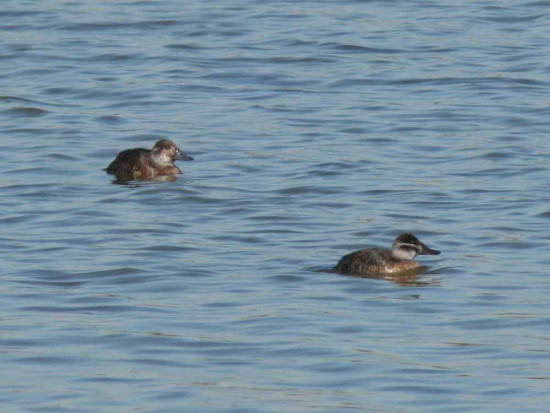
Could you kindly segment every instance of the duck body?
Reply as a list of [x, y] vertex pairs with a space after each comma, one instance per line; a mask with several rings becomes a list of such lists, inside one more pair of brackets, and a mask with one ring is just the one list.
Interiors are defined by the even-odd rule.
[[346, 274], [359, 275], [379, 275], [400, 273], [415, 269], [420, 266], [415, 260], [396, 260], [391, 255], [391, 250], [387, 250], [379, 248], [369, 248], [362, 250], [356, 251], [341, 258], [335, 268], [339, 272]]
[[370, 276], [399, 274], [421, 268], [420, 264], [413, 259], [419, 254], [428, 255], [437, 255], [441, 252], [431, 249], [421, 242], [412, 234], [405, 233], [398, 236], [395, 240], [392, 249], [370, 248], [359, 250], [346, 255], [342, 257], [335, 267], [335, 271], [345, 274], [354, 275], [365, 275]]
[[129, 180], [150, 180], [162, 176], [171, 176], [181, 174], [181, 170], [174, 164], [175, 160], [193, 160], [193, 158], [181, 152], [177, 146], [170, 140], [163, 139], [156, 142], [151, 150], [143, 148], [128, 149], [119, 153], [106, 169], [107, 174], [116, 175], [118, 179]]

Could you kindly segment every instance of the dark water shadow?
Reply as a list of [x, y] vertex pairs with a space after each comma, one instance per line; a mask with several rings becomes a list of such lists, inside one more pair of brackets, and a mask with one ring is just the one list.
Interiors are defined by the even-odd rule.
[[161, 182], [173, 182], [177, 180], [177, 176], [161, 176], [148, 180], [137, 180], [132, 177], [125, 178], [123, 177], [118, 177], [110, 182], [111, 184], [118, 185], [127, 186], [135, 188], [153, 184]]
[[428, 267], [424, 266], [419, 266], [417, 268], [397, 274], [362, 275], [352, 274], [344, 274], [337, 271], [333, 268], [319, 267], [311, 267], [307, 269], [314, 272], [331, 273], [346, 277], [382, 280], [389, 281], [401, 286], [413, 286], [417, 287], [439, 285], [441, 280], [435, 279], [426, 279], [427, 275], [439, 274], [441, 270], [428, 270]]

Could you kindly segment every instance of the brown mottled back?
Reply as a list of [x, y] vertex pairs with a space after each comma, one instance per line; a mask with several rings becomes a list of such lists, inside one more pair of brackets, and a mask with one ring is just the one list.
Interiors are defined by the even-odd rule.
[[167, 139], [163, 139], [156, 142], [152, 150], [141, 148], [137, 148], [125, 150], [119, 153], [113, 162], [106, 168], [106, 172], [113, 175], [122, 180], [142, 180], [153, 179], [162, 176], [166, 176], [180, 174], [181, 170], [173, 164], [176, 159], [188, 160], [192, 160], [192, 158], [183, 154], [183, 158], [180, 151], [174, 143]]
[[391, 250], [387, 250], [378, 248], [369, 248], [351, 253], [342, 257], [334, 269], [342, 274], [359, 275], [376, 275], [396, 273], [410, 270], [420, 266], [417, 262], [410, 260], [405, 261], [401, 260], [396, 260], [392, 257]]

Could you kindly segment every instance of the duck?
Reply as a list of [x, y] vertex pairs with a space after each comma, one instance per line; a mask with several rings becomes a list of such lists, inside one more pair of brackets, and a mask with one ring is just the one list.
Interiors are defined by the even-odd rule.
[[163, 176], [173, 176], [182, 173], [180, 169], [174, 165], [175, 160], [190, 161], [194, 158], [182, 152], [172, 140], [168, 139], [161, 139], [156, 142], [151, 150], [143, 148], [128, 149], [120, 152], [105, 170], [108, 174], [115, 175], [120, 179], [125, 180], [151, 180]]
[[410, 233], [402, 233], [395, 238], [391, 249], [373, 248], [364, 249], [353, 252], [342, 257], [333, 269], [339, 273], [351, 275], [379, 276], [396, 275], [422, 268], [420, 264], [414, 260], [417, 255], [439, 255], [441, 251], [430, 248], [419, 240], [416, 236]]

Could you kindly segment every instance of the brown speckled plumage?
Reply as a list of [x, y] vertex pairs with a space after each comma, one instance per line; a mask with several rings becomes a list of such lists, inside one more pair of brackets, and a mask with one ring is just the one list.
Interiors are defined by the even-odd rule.
[[352, 275], [367, 275], [372, 276], [398, 274], [421, 268], [421, 267], [414, 259], [417, 254], [432, 255], [436, 255], [441, 252], [431, 249], [421, 242], [412, 234], [405, 233], [398, 236], [395, 240], [392, 249], [369, 248], [353, 252], [342, 257], [334, 269], [340, 273]]
[[408, 271], [420, 266], [415, 260], [396, 260], [391, 255], [391, 250], [386, 250], [378, 248], [370, 248], [351, 253], [341, 258], [335, 268], [336, 271], [346, 274], [359, 275], [373, 275], [390, 274]]
[[163, 139], [156, 142], [152, 150], [141, 148], [130, 149], [120, 152], [115, 159], [105, 170], [109, 174], [115, 175], [122, 180], [147, 180], [154, 179], [160, 176], [176, 175], [181, 173], [181, 170], [173, 164], [176, 159], [185, 160], [191, 160], [194, 159], [182, 153], [174, 143], [167, 139]]

